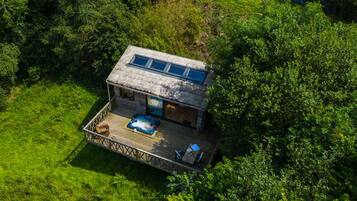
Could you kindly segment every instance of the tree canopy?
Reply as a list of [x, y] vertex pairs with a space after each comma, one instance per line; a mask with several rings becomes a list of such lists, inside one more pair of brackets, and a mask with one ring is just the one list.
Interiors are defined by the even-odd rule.
[[171, 189], [177, 194], [172, 199], [179, 198], [197, 200], [307, 200], [346, 199], [356, 197], [356, 172], [353, 167], [357, 165], [356, 120], [356, 75], [357, 35], [356, 26], [333, 22], [323, 13], [320, 4], [310, 3], [303, 7], [286, 4], [273, 4], [267, 3], [262, 8], [259, 15], [254, 15], [245, 20], [233, 15], [223, 20], [221, 37], [214, 39], [211, 45], [214, 56], [214, 70], [216, 74], [215, 82], [209, 91], [209, 109], [223, 133], [223, 146], [221, 150], [229, 159], [219, 164], [187, 182], [187, 175], [172, 178], [175, 188]]

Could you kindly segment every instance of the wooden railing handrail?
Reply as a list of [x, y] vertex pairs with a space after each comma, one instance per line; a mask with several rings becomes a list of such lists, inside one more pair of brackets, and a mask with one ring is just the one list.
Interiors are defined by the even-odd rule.
[[99, 134], [89, 130], [85, 128], [84, 129], [85, 131], [90, 133], [91, 134], [101, 138], [103, 138], [115, 143], [117, 143], [123, 146], [125, 146], [138, 151], [160, 159], [176, 165], [192, 171], [199, 171], [199, 170], [185, 165], [177, 162], [160, 156], [146, 151], [129, 145], [128, 144], [124, 144], [118, 141], [105, 136]]
[[[96, 124], [100, 121], [101, 121], [104, 116], [100, 116], [105, 112], [108, 112], [107, 109], [110, 109], [111, 103], [114, 100], [112, 99], [111, 98], [110, 102], [106, 103], [103, 107], [86, 125], [83, 129], [87, 134], [92, 135], [95, 139], [99, 139], [100, 138], [104, 140], [108, 140], [108, 142], [127, 148], [146, 155], [155, 158], [159, 160], [163, 163], [169, 164], [185, 170], [192, 171], [200, 172], [200, 170], [177, 162], [163, 157], [138, 148], [132, 146], [102, 135], [97, 133], [89, 128], [95, 128], [96, 125], [91, 125], [92, 123]], [[152, 166], [159, 168], [168, 172], [171, 172], [171, 170], [165, 169], [163, 169], [150, 163], [150, 161], [146, 161], [142, 159], [133, 157], [128, 154], [123, 153], [110, 147], [105, 146], [105, 144], [103, 144], [99, 143], [94, 140], [90, 139], [87, 135], [87, 140], [88, 140], [94, 143], [99, 144], [108, 149], [114, 151], [116, 151], [123, 154], [130, 158], [132, 158], [145, 163]], [[108, 114], [104, 114], [105, 116]]]
[[109, 102], [105, 104], [97, 114], [83, 127], [86, 128], [101, 114], [107, 107], [109, 107], [114, 98], [112, 98]]

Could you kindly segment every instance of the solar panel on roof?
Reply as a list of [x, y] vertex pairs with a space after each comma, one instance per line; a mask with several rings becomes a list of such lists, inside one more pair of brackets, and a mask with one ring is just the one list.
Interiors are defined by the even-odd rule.
[[149, 58], [141, 56], [134, 55], [136, 56], [133, 57], [136, 57], [132, 60], [132, 64], [143, 67], [145, 67], [147, 63], [149, 60]]
[[190, 80], [201, 84], [205, 80], [206, 74], [204, 71], [200, 70], [198, 70], [190, 69], [188, 73], [187, 78]]
[[153, 61], [150, 67], [151, 68], [162, 71], [164, 71], [165, 68], [167, 63], [165, 62], [164, 62], [157, 60], [153, 60]]
[[184, 73], [186, 68], [182, 66], [175, 64], [171, 64], [171, 65], [168, 71], [169, 73], [179, 76], [183, 76]]

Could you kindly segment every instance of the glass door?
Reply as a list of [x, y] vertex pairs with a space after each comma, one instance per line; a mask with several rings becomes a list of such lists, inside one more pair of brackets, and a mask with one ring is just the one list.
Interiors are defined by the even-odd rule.
[[164, 107], [165, 119], [167, 119], [184, 125], [190, 127], [196, 127], [197, 115], [197, 110], [187, 107], [179, 105], [174, 103], [168, 102], [165, 101]]
[[155, 115], [153, 116], [163, 117], [163, 100], [155, 97], [149, 96], [147, 96], [147, 110], [148, 114]]

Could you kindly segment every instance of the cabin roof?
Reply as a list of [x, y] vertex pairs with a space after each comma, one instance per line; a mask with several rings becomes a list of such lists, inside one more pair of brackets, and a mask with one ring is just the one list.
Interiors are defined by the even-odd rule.
[[[134, 46], [128, 46], [110, 74], [107, 79], [107, 84], [113, 84], [117, 86], [127, 88], [144, 93], [170, 100], [190, 106], [200, 110], [206, 110], [206, 99], [205, 95], [207, 87], [211, 84], [213, 74], [206, 69], [206, 64], [201, 61], [186, 58], [161, 52]], [[206, 71], [207, 73], [205, 80], [201, 83], [196, 83], [189, 80], [167, 74], [136, 66], [130, 63], [135, 55], [139, 55], [158, 60], [180, 65], [192, 69]]]

